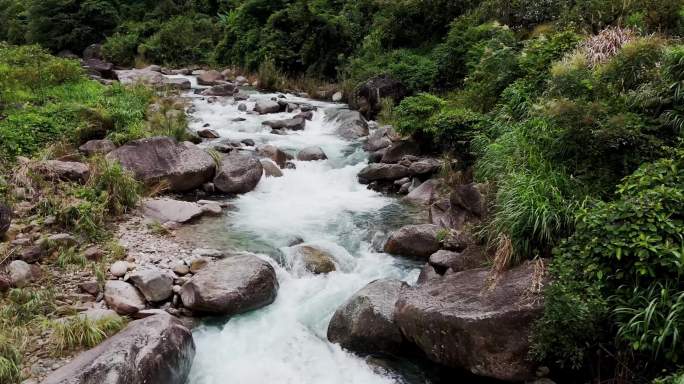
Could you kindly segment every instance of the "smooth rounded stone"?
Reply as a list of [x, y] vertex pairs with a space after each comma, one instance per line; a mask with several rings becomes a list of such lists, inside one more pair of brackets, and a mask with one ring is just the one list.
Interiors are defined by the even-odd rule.
[[387, 149], [381, 160], [382, 163], [397, 163], [402, 160], [405, 156], [410, 155], [416, 156], [420, 154], [420, 150], [419, 146], [415, 141], [411, 140], [400, 140], [402, 141], [393, 142]]
[[8, 269], [9, 276], [11, 285], [17, 288], [22, 288], [26, 286], [33, 281], [33, 274], [30, 265], [24, 261], [20, 260], [14, 260], [9, 264]]
[[129, 279], [140, 291], [148, 302], [160, 302], [168, 299], [172, 296], [173, 277], [161, 269], [154, 267], [144, 267], [146, 268], [137, 269], [130, 274]]
[[276, 120], [270, 120], [262, 122], [262, 124], [270, 127], [274, 130], [280, 130], [284, 129], [296, 131], [303, 130], [305, 129], [306, 121], [303, 117], [295, 117], [290, 119]]
[[190, 80], [183, 78], [165, 78], [163, 84], [168, 88], [176, 90], [188, 90], [192, 88], [192, 86]]
[[268, 100], [257, 100], [257, 101], [253, 110], [260, 114], [265, 114], [276, 113], [280, 112], [280, 105], [276, 101]]
[[197, 132], [198, 136], [202, 138], [211, 139], [220, 138], [220, 137], [219, 133], [215, 130], [211, 129], [202, 129], [198, 131]]
[[277, 164], [280, 168], [284, 168], [287, 161], [288, 161], [289, 157], [285, 152], [275, 146], [270, 144], [266, 144], [257, 148], [256, 153], [259, 157], [265, 157], [270, 159]]
[[1, 239], [10, 228], [12, 221], [12, 209], [7, 205], [1, 202], [0, 203], [0, 237]]
[[216, 189], [224, 193], [238, 194], [250, 192], [257, 186], [263, 174], [263, 168], [260, 161], [252, 155], [234, 152], [222, 158], [221, 165], [213, 181]]
[[341, 102], [343, 98], [343, 93], [341, 92], [337, 92], [333, 94], [331, 99], [332, 99], [333, 102]]
[[410, 191], [406, 197], [403, 197], [405, 201], [413, 203], [413, 204], [426, 205], [432, 204], [437, 196], [438, 190], [441, 184], [439, 180], [435, 179], [431, 179], [426, 181], [421, 184], [416, 188]]
[[429, 175], [433, 174], [439, 170], [442, 164], [438, 159], [428, 158], [419, 160], [410, 164], [409, 169], [412, 175]]
[[336, 266], [334, 261], [334, 257], [326, 251], [315, 246], [311, 245], [297, 245], [292, 247], [292, 252], [303, 264], [306, 269], [312, 273], [317, 274], [324, 274], [332, 272], [336, 270]]
[[450, 196], [450, 202], [452, 209], [461, 209], [478, 217], [484, 216], [486, 209], [485, 200], [482, 191], [485, 187], [481, 184], [469, 183], [471, 184], [459, 185], [454, 187]]
[[366, 119], [357, 111], [346, 109], [331, 108], [326, 110], [325, 109], [326, 119], [330, 121], [335, 121], [338, 127], [337, 129], [337, 133], [344, 138], [350, 140], [356, 139], [367, 136], [369, 133], [369, 128]]
[[178, 263], [175, 263], [172, 269], [174, 273], [180, 276], [184, 276], [190, 273], [190, 269], [185, 263], [181, 262], [176, 262]]
[[132, 285], [126, 282], [118, 280], [110, 280], [105, 283], [104, 297], [105, 301], [109, 307], [121, 315], [131, 315], [141, 310], [145, 309], [145, 300], [142, 294]]
[[272, 160], [268, 159], [260, 159], [264, 172], [264, 176], [267, 177], [282, 177], [283, 173], [279, 167]]
[[195, 354], [195, 347], [191, 331], [174, 317], [165, 313], [159, 313], [140, 320], [132, 321], [126, 328], [94, 348], [79, 354], [66, 365], [48, 375], [42, 384], [149, 384], [153, 383], [176, 384], [184, 384], [187, 380]]
[[397, 353], [401, 351], [404, 340], [400, 330], [394, 320], [394, 308], [402, 289], [408, 285], [398, 280], [388, 279], [380, 279], [372, 282], [356, 293], [339, 308], [335, 312], [328, 326], [327, 337], [329, 341], [339, 344], [344, 348], [358, 353]]
[[116, 145], [112, 141], [107, 139], [101, 140], [90, 140], [85, 143], [79, 147], [79, 151], [88, 156], [92, 156], [98, 154], [105, 155], [110, 152], [116, 149]]
[[241, 143], [247, 146], [255, 147], [255, 141], [252, 139], [243, 139], [242, 141], [241, 139]]
[[244, 103], [240, 103], [238, 106], [238, 111], [245, 112], [247, 111], [247, 105]]
[[217, 203], [208, 203], [210, 204], [206, 204], [202, 205], [200, 209], [203, 214], [211, 216], [220, 216], [222, 212], [222, 210], [221, 206]]
[[162, 224], [169, 222], [185, 223], [201, 216], [203, 213], [199, 204], [167, 198], [158, 198], [156, 199], [146, 199], [143, 203], [143, 213], [145, 217], [155, 220]]
[[109, 153], [106, 159], [119, 161], [124, 168], [133, 172], [136, 178], [148, 184], [167, 182], [172, 192], [184, 192], [195, 189], [207, 182], [214, 176], [216, 166], [212, 157], [206, 152], [192, 143], [187, 142], [179, 143], [173, 138], [159, 136], [133, 141]]
[[117, 80], [123, 85], [130, 85], [143, 84], [157, 88], [165, 87], [164, 86], [166, 79], [161, 73], [144, 69], [133, 69], [129, 70], [115, 70], [114, 73]]
[[248, 84], [249, 82], [249, 81], [246, 77], [242, 76], [238, 76], [235, 78], [235, 82], [241, 85]]
[[391, 181], [394, 180], [401, 179], [409, 175], [410, 173], [407, 167], [397, 164], [391, 164], [375, 163], [369, 165], [361, 170], [358, 175], [360, 183], [368, 183], [372, 181], [383, 180]]
[[234, 84], [230, 83], [224, 83], [215, 85], [210, 88], [205, 90], [201, 92], [201, 95], [206, 96], [231, 96], [235, 94], [238, 90]]
[[273, 302], [277, 294], [278, 283], [274, 269], [270, 264], [254, 255], [245, 254], [230, 257], [217, 262], [195, 274], [182, 288], [181, 297], [184, 306], [194, 311], [231, 316], [260, 308]]
[[446, 274], [442, 277], [402, 290], [395, 308], [395, 320], [405, 337], [423, 351], [430, 360], [450, 367], [464, 369], [478, 375], [506, 381], [521, 382], [534, 378], [534, 364], [529, 361], [530, 336], [533, 325], [543, 312], [543, 300], [530, 292], [530, 283], [535, 277], [534, 262], [529, 262], [504, 272], [498, 276], [495, 286], [490, 285], [490, 268], [484, 268]]
[[45, 253], [45, 251], [42, 246], [36, 245], [23, 249], [21, 253], [20, 259], [25, 262], [30, 264], [35, 263], [41, 260]]
[[297, 155], [297, 160], [302, 161], [313, 161], [324, 160], [329, 159], [323, 150], [323, 149], [317, 146], [312, 146], [302, 149]]
[[90, 170], [88, 165], [80, 162], [53, 160], [47, 160], [41, 162], [37, 165], [35, 170], [45, 178], [55, 179], [78, 182], [79, 183], [84, 183], [90, 178]]
[[431, 255], [439, 250], [441, 245], [438, 236], [439, 227], [432, 224], [421, 224], [419, 225], [407, 225], [390, 234], [389, 238], [384, 247], [385, 252], [392, 254], [417, 258], [427, 258]]
[[250, 97], [249, 95], [241, 92], [235, 93], [233, 97], [235, 101], [244, 101], [249, 99]]
[[294, 118], [298, 118], [307, 120], [312, 121], [314, 116], [313, 111], [308, 111], [306, 112], [301, 112], [295, 115]]
[[221, 84], [225, 79], [223, 75], [219, 72], [215, 70], [208, 70], [204, 71], [201, 71], [197, 77], [197, 81], [199, 85], [208, 86], [213, 86]]
[[118, 277], [123, 277], [128, 271], [129, 264], [125, 261], [115, 261], [110, 267], [110, 272], [113, 276]]

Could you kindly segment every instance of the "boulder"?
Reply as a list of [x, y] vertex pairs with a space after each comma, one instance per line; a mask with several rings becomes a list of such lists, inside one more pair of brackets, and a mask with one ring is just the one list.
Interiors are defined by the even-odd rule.
[[114, 78], [114, 64], [98, 59], [92, 58], [94, 59], [83, 60], [83, 66], [90, 71], [93, 71], [97, 73], [102, 77], [108, 79]]
[[87, 47], [83, 50], [82, 56], [84, 60], [96, 59], [103, 60], [104, 58], [102, 54], [102, 45], [100, 44], [92, 44]]
[[159, 198], [155, 199], [146, 199], [143, 203], [143, 212], [145, 217], [153, 219], [162, 224], [168, 222], [186, 223], [202, 215], [201, 207], [197, 203], [176, 200], [169, 198]]
[[395, 105], [399, 105], [402, 99], [408, 95], [408, 91], [403, 84], [387, 75], [381, 75], [370, 79], [363, 84], [357, 89], [356, 96], [359, 111], [369, 120], [374, 120], [381, 109], [382, 100], [386, 98], [391, 98]]
[[360, 182], [367, 183], [372, 181], [383, 180], [391, 181], [403, 178], [410, 174], [409, 170], [407, 167], [397, 164], [393, 164], [373, 163], [362, 169], [358, 175]]
[[140, 291], [148, 302], [160, 302], [169, 299], [172, 295], [173, 277], [156, 267], [146, 267], [141, 269], [136, 270], [130, 274], [129, 279]]
[[141, 320], [131, 322], [126, 328], [94, 348], [79, 354], [66, 365], [48, 375], [42, 384], [148, 384], [152, 383], [185, 384], [196, 352], [191, 332], [177, 318], [161, 313]]
[[305, 130], [305, 124], [306, 120], [301, 117], [295, 117], [295, 118], [280, 120], [274, 120], [264, 121], [262, 124], [270, 127], [275, 130], [285, 129], [292, 130]]
[[202, 149], [189, 142], [179, 143], [174, 139], [169, 137], [152, 137], [131, 142], [109, 153], [106, 157], [111, 160], [119, 161], [124, 168], [132, 171], [137, 179], [149, 184], [164, 182], [168, 183], [172, 192], [183, 192], [195, 189], [207, 182], [214, 176], [215, 168], [215, 163], [212, 157]]
[[493, 287], [489, 286], [490, 270], [486, 268], [446, 274], [442, 277], [430, 279], [429, 283], [403, 289], [396, 304], [395, 319], [405, 337], [425, 353], [432, 361], [451, 367], [465, 369], [477, 375], [508, 381], [522, 382], [533, 377], [533, 366], [528, 359], [530, 333], [533, 324], [543, 312], [542, 300], [530, 291], [535, 269], [531, 262], [502, 273]]
[[128, 262], [124, 261], [115, 261], [110, 267], [110, 273], [115, 277], [123, 277], [128, 271]]
[[420, 154], [420, 150], [419, 146], [415, 141], [411, 140], [401, 140], [392, 143], [392, 145], [388, 147], [381, 160], [382, 163], [398, 163], [403, 158], [408, 155], [412, 156], [416, 156]]
[[336, 270], [336, 267], [333, 256], [327, 252], [315, 246], [309, 245], [297, 245], [292, 247], [292, 255], [296, 258], [295, 262], [302, 262], [305, 269], [315, 274], [324, 274], [332, 272]]
[[49, 160], [41, 162], [37, 165], [36, 170], [38, 172], [44, 177], [51, 179], [55, 179], [85, 183], [90, 176], [90, 170], [87, 164], [71, 161]]
[[255, 141], [252, 139], [248, 139], [250, 138], [241, 140], [241, 143], [247, 146], [255, 147]]
[[429, 214], [430, 222], [443, 228], [452, 229], [461, 229], [465, 223], [466, 215], [464, 211], [457, 212], [451, 209], [451, 204], [448, 198], [436, 200], [430, 207]]
[[341, 102], [343, 98], [343, 93], [341, 92], [337, 92], [332, 95], [331, 100], [334, 102]]
[[459, 185], [453, 188], [453, 190], [450, 196], [450, 202], [452, 209], [461, 209], [478, 217], [482, 217], [485, 213], [486, 209], [484, 197], [482, 195], [481, 190], [484, 186], [473, 183], [463, 185]]
[[143, 69], [132, 69], [130, 70], [115, 70], [115, 78], [123, 85], [134, 85], [139, 83], [157, 88], [164, 86], [166, 79], [161, 73]]
[[272, 160], [268, 159], [261, 159], [260, 161], [262, 165], [264, 172], [264, 176], [267, 177], [281, 177], [283, 176], [283, 172], [281, 170]]
[[192, 84], [191, 84], [190, 80], [183, 78], [165, 78], [163, 82], [164, 86], [171, 89], [176, 90], [188, 90], [192, 88]]
[[440, 249], [440, 242], [438, 238], [439, 227], [432, 224], [422, 224], [418, 225], [407, 225], [390, 234], [389, 238], [384, 247], [384, 251], [387, 253], [404, 256], [425, 259]]
[[289, 157], [286, 153], [275, 146], [270, 144], [257, 147], [256, 154], [261, 157], [265, 157], [270, 159], [277, 164], [280, 168], [284, 168], [286, 163], [289, 159]]
[[263, 174], [263, 168], [260, 161], [254, 156], [247, 154], [234, 152], [222, 158], [221, 165], [217, 172], [213, 182], [217, 190], [226, 193], [237, 194], [250, 192], [256, 187]]
[[468, 245], [465, 249], [459, 252], [447, 250], [440, 250], [429, 256], [429, 263], [435, 270], [438, 274], [443, 275], [447, 270], [451, 270], [453, 272], [459, 272], [467, 270], [474, 269], [481, 267], [485, 264], [487, 257], [486, 251], [482, 247], [475, 245]]
[[437, 195], [438, 189], [440, 185], [440, 181], [436, 179], [429, 179], [421, 184], [416, 188], [411, 191], [403, 200], [410, 202], [414, 204], [429, 205], [434, 201]]
[[205, 96], [231, 96], [235, 94], [238, 90], [234, 84], [230, 83], [222, 83], [224, 84], [215, 85], [208, 89], [204, 90], [201, 94]]
[[400, 330], [394, 320], [394, 310], [402, 288], [408, 286], [399, 280], [387, 279], [380, 279], [372, 282], [356, 293], [339, 308], [335, 312], [328, 326], [327, 337], [329, 341], [340, 344], [343, 348], [360, 353], [396, 353], [400, 352], [404, 340]]
[[417, 176], [422, 176], [431, 175], [438, 171], [442, 165], [442, 164], [439, 160], [431, 158], [427, 158], [410, 163], [409, 169], [412, 175]]
[[197, 132], [198, 136], [202, 138], [211, 139], [220, 138], [220, 137], [219, 133], [215, 130], [206, 128], [207, 129], [202, 129], [198, 131]]
[[294, 118], [299, 118], [307, 120], [312, 121], [313, 117], [314, 116], [313, 111], [309, 111], [305, 112], [301, 112], [295, 115]]
[[337, 132], [339, 135], [346, 139], [352, 140], [367, 136], [369, 133], [369, 129], [367, 121], [364, 118], [359, 112], [346, 109], [329, 109], [325, 111], [327, 120], [333, 121], [338, 125]]
[[219, 72], [215, 70], [210, 70], [206, 71], [201, 71], [197, 77], [197, 81], [199, 85], [209, 86], [213, 86], [221, 84], [225, 80], [223, 75]]
[[369, 136], [367, 142], [363, 146], [364, 151], [373, 152], [389, 147], [392, 143], [392, 140], [388, 137], [388, 133], [389, 127], [385, 126], [386, 127], [381, 127], [373, 131]]
[[20, 258], [23, 261], [30, 264], [35, 263], [41, 260], [45, 253], [45, 251], [42, 246], [38, 245], [34, 245], [36, 246], [31, 246], [22, 250]]
[[324, 152], [321, 147], [315, 146], [311, 146], [303, 149], [297, 154], [297, 160], [302, 161], [313, 161], [324, 160], [328, 159], [327, 155]]
[[131, 315], [141, 310], [145, 309], [145, 300], [142, 294], [132, 285], [126, 282], [118, 280], [110, 280], [105, 283], [104, 298], [108, 306], [119, 314], [122, 315]]
[[194, 311], [232, 316], [262, 307], [273, 302], [277, 294], [278, 283], [274, 269], [269, 263], [252, 254], [244, 254], [226, 258], [211, 265], [211, 268], [204, 268], [196, 274], [182, 287], [181, 298], [184, 306]]
[[254, 111], [260, 114], [265, 114], [276, 113], [280, 112], [280, 106], [277, 102], [270, 100], [258, 100], [255, 105]]
[[9, 229], [11, 224], [12, 218], [12, 209], [4, 203], [0, 203], [0, 240]]
[[8, 268], [8, 272], [10, 279], [11, 285], [17, 288], [22, 288], [28, 285], [33, 280], [33, 276], [30, 265], [24, 261], [20, 260], [14, 260], [9, 264]]
[[107, 139], [101, 140], [91, 140], [85, 143], [79, 147], [79, 151], [86, 155], [86, 156], [90, 156], [98, 154], [105, 155], [112, 151], [116, 149], [116, 145], [112, 141]]

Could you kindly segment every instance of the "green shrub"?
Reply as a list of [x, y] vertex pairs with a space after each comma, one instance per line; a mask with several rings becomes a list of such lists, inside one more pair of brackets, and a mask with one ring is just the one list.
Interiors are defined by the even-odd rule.
[[438, 97], [427, 93], [420, 93], [418, 95], [406, 98], [396, 107], [395, 111], [397, 124], [396, 128], [399, 133], [406, 135], [413, 134], [422, 131], [427, 124], [427, 121], [444, 107], [445, 101]]
[[436, 142], [443, 143], [447, 147], [449, 146], [454, 147], [456, 142], [468, 142], [473, 139], [478, 124], [483, 116], [467, 108], [451, 107], [447, 107], [430, 117], [424, 129], [425, 132], [431, 134]]
[[134, 33], [127, 34], [121, 33], [117, 33], [107, 38], [102, 47], [102, 52], [106, 59], [118, 65], [125, 66], [132, 66], [135, 62], [135, 58], [138, 51], [138, 45], [140, 44], [141, 40], [140, 36]]
[[140, 53], [146, 61], [171, 66], [180, 66], [205, 63], [209, 62], [210, 54], [215, 45], [213, 38], [215, 30], [212, 20], [208, 17], [197, 15], [177, 16], [162, 24], [159, 31], [146, 40], [139, 48]]

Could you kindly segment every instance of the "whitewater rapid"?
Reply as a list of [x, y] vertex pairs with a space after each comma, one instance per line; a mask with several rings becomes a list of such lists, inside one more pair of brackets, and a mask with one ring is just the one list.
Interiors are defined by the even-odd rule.
[[[403, 208], [396, 200], [379, 194], [358, 183], [356, 175], [366, 162], [366, 156], [357, 142], [345, 140], [335, 134], [336, 123], [325, 120], [323, 109], [344, 107], [338, 104], [322, 103], [287, 95], [287, 101], [304, 102], [318, 106], [312, 121], [307, 121], [305, 130], [281, 135], [271, 134], [269, 128], [260, 124], [265, 120], [289, 118], [293, 113], [272, 114], [261, 116], [241, 112], [231, 98], [218, 98], [210, 103], [208, 98], [188, 94], [193, 100], [191, 129], [200, 129], [207, 124], [221, 135], [221, 140], [253, 139], [257, 145], [272, 144], [292, 154], [308, 146], [321, 146], [329, 160], [310, 162], [294, 161], [296, 169], [283, 169], [284, 176], [279, 178], [263, 178], [255, 190], [229, 201], [235, 207], [224, 217], [202, 227], [202, 223], [197, 225], [196, 234], [227, 248], [257, 252], [276, 268], [280, 288], [275, 302], [265, 308], [229, 319], [209, 322], [193, 330], [197, 351], [188, 384], [253, 384], [276, 383], [309, 384], [379, 384], [402, 382], [398, 376], [372, 367], [363, 359], [327, 341], [326, 335], [328, 324], [335, 310], [363, 286], [378, 278], [395, 278], [414, 283], [418, 274], [417, 265], [373, 250], [371, 244], [372, 236], [406, 220]], [[325, 275], [313, 275], [288, 257], [287, 246], [295, 237], [329, 251], [335, 258], [338, 270]], [[253, 93], [246, 103], [250, 111], [258, 98], [269, 99], [278, 95]]]

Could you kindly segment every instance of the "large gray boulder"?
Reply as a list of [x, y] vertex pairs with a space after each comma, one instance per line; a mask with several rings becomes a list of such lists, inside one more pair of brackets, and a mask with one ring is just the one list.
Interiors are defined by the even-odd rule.
[[143, 204], [143, 213], [146, 217], [157, 221], [162, 224], [168, 222], [186, 223], [196, 218], [200, 217], [203, 213], [200, 205], [196, 203], [177, 200], [166, 198], [159, 198], [155, 199], [146, 199]]
[[483, 217], [486, 211], [486, 204], [483, 192], [485, 185], [479, 184], [472, 183], [468, 184], [455, 186], [450, 196], [450, 202], [452, 209], [460, 209], [477, 217]]
[[374, 152], [388, 147], [393, 143], [389, 135], [389, 132], [392, 128], [388, 126], [384, 126], [378, 128], [371, 133], [368, 138], [367, 142], [363, 145], [363, 149], [369, 152]]
[[264, 176], [267, 177], [282, 177], [283, 173], [279, 166], [269, 159], [261, 159], [260, 161], [264, 171]]
[[263, 167], [260, 161], [256, 157], [244, 153], [234, 152], [222, 158], [221, 165], [217, 172], [213, 182], [217, 190], [224, 193], [238, 194], [250, 192], [257, 186], [263, 174]]
[[169, 299], [173, 293], [173, 277], [169, 274], [156, 267], [146, 267], [144, 268], [138, 269], [131, 273], [129, 277], [130, 281], [137, 287], [144, 296], [147, 301], [152, 302], [160, 302]]
[[421, 224], [419, 225], [407, 225], [392, 233], [390, 235], [384, 247], [385, 252], [392, 254], [423, 259], [427, 259], [431, 255], [439, 250], [441, 245], [438, 236], [439, 227], [432, 224]]
[[112, 141], [107, 139], [101, 140], [91, 140], [85, 143], [79, 147], [79, 151], [83, 153], [87, 156], [90, 156], [98, 154], [105, 155], [110, 152], [116, 149], [116, 145]]
[[381, 160], [382, 163], [397, 163], [403, 158], [408, 155], [412, 156], [416, 156], [420, 154], [420, 150], [419, 146], [415, 141], [411, 140], [402, 140], [392, 143], [387, 149], [384, 154]]
[[136, 178], [148, 184], [167, 182], [172, 192], [183, 192], [195, 189], [213, 178], [215, 170], [215, 162], [209, 154], [192, 143], [187, 142], [179, 143], [173, 138], [159, 136], [133, 141], [109, 153], [107, 159], [117, 161], [125, 168], [133, 172]]
[[440, 186], [440, 181], [436, 179], [431, 179], [424, 182], [410, 192], [403, 200], [416, 204], [427, 205], [431, 204], [436, 198], [438, 194], [438, 189]]
[[323, 150], [323, 149], [317, 146], [312, 146], [302, 149], [297, 155], [297, 160], [302, 161], [313, 161], [324, 160], [329, 159]]
[[278, 291], [278, 283], [274, 269], [270, 264], [254, 255], [244, 254], [226, 258], [202, 269], [182, 286], [181, 297], [184, 306], [196, 312], [232, 316], [266, 306], [274, 301]]
[[47, 384], [150, 384], [154, 383], [175, 384], [184, 384], [188, 377], [195, 353], [195, 347], [191, 332], [177, 319], [169, 315], [160, 313], [156, 315], [132, 322], [123, 330], [96, 347], [77, 355], [71, 362], [49, 375], [42, 383]]
[[14, 260], [9, 264], [8, 269], [9, 276], [11, 285], [17, 288], [22, 288], [30, 284], [33, 279], [33, 277], [30, 265], [24, 261], [20, 260]]
[[132, 315], [145, 308], [145, 300], [141, 293], [132, 285], [126, 282], [118, 280], [108, 280], [105, 284], [104, 298], [108, 306], [119, 314], [122, 315]]
[[363, 183], [368, 183], [374, 181], [390, 181], [400, 179], [410, 175], [408, 167], [397, 164], [393, 164], [373, 163], [361, 170], [358, 175], [359, 181]]
[[284, 168], [289, 158], [288, 154], [283, 151], [277, 147], [270, 144], [265, 144], [267, 145], [259, 146], [256, 150], [256, 154], [261, 157], [265, 157], [270, 159], [277, 164], [280, 168]]
[[36, 167], [36, 171], [46, 178], [78, 182], [79, 183], [85, 183], [90, 176], [90, 170], [88, 165], [84, 163], [71, 161], [47, 160], [39, 163]]
[[328, 340], [352, 351], [363, 353], [395, 353], [400, 352], [404, 340], [400, 330], [394, 320], [394, 311], [401, 289], [407, 285], [401, 281], [389, 279], [383, 279], [372, 282], [356, 293], [335, 312], [329, 324], [327, 334]]
[[531, 292], [531, 281], [536, 278], [534, 264], [527, 263], [499, 275], [493, 285], [489, 268], [471, 270], [434, 277], [427, 283], [403, 289], [396, 305], [395, 318], [404, 336], [421, 350], [433, 361], [451, 367], [465, 369], [477, 375], [508, 381], [521, 382], [533, 377], [533, 365], [528, 359], [530, 333], [533, 324], [542, 313], [543, 303], [537, 293]]
[[225, 83], [221, 84], [215, 85], [210, 88], [203, 91], [201, 95], [208, 96], [231, 96], [239, 91], [235, 85], [231, 83]]
[[280, 112], [280, 105], [276, 101], [268, 100], [258, 100], [255, 105], [254, 111], [260, 114], [265, 114], [276, 113]]
[[147, 69], [134, 69], [130, 70], [114, 70], [115, 78], [123, 85], [129, 85], [142, 84], [158, 88], [164, 87], [166, 78], [161, 73]]
[[313, 245], [297, 245], [292, 247], [291, 252], [295, 258], [294, 263], [302, 263], [305, 269], [315, 274], [324, 274], [332, 272], [336, 270], [336, 265], [334, 261], [334, 257], [326, 251]]
[[304, 130], [306, 123], [306, 119], [302, 117], [295, 117], [290, 119], [276, 120], [272, 120], [264, 121], [262, 124], [270, 127], [275, 130], [280, 130], [284, 129], [297, 131], [300, 130]]
[[325, 111], [327, 120], [335, 122], [338, 126], [337, 133], [344, 138], [351, 140], [363, 137], [368, 136], [369, 132], [368, 124], [366, 120], [359, 112], [346, 109], [329, 109]]
[[207, 70], [205, 71], [201, 71], [197, 78], [197, 81], [199, 85], [209, 86], [213, 86], [217, 85], [222, 84], [225, 79], [223, 75], [219, 72], [215, 70]]

